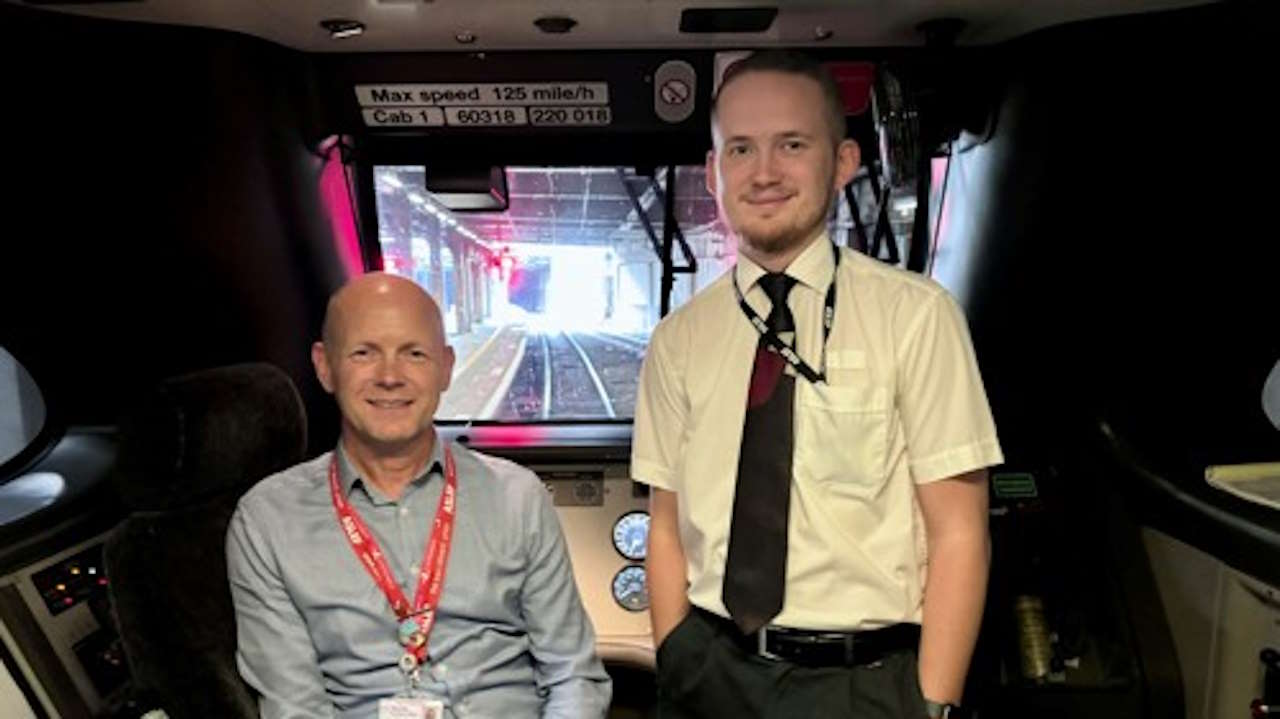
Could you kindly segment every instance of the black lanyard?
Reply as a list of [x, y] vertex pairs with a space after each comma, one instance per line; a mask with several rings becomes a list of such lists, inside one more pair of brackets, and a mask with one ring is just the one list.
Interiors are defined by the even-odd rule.
[[836, 288], [840, 258], [840, 251], [838, 246], [831, 242], [834, 258], [834, 267], [831, 281], [825, 296], [823, 315], [823, 330], [821, 362], [821, 371], [816, 371], [801, 359], [792, 346], [783, 341], [751, 307], [746, 301], [738, 285], [736, 277], [736, 266], [733, 272], [733, 286], [740, 308], [768, 345], [776, 350], [795, 370], [799, 374], [812, 384], [826, 383], [825, 371], [826, 346], [834, 320], [836, 301]]

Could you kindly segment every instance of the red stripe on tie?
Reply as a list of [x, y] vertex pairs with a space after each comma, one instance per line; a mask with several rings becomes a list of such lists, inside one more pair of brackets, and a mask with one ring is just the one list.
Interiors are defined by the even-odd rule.
[[753, 408], [765, 404], [771, 397], [777, 385], [786, 362], [780, 355], [761, 346], [757, 350], [753, 372], [750, 381], [747, 408]]

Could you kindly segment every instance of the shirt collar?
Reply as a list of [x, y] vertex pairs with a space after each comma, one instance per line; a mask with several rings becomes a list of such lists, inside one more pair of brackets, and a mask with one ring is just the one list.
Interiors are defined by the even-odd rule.
[[[349, 497], [358, 482], [360, 486], [365, 488], [366, 493], [370, 493], [370, 488], [366, 486], [355, 465], [351, 462], [340, 440], [335, 451], [338, 461], [339, 483], [344, 495]], [[424, 483], [434, 474], [443, 474], [443, 440], [437, 433], [432, 452], [431, 457], [422, 473], [413, 480], [412, 484], [419, 485]]]
[[[794, 278], [801, 284], [817, 292], [824, 292], [832, 279], [835, 267], [828, 234], [824, 231], [810, 245], [785, 268], [784, 273]], [[753, 286], [767, 271], [740, 252], [734, 273], [740, 287], [746, 294]]]

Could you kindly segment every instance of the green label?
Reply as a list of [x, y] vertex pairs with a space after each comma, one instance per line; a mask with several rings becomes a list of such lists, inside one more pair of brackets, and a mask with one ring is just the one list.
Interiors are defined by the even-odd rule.
[[997, 474], [992, 477], [992, 482], [995, 495], [999, 498], [1006, 499], [1033, 498], [1038, 496], [1035, 478], [1031, 473], [1013, 473], [1011, 474]]

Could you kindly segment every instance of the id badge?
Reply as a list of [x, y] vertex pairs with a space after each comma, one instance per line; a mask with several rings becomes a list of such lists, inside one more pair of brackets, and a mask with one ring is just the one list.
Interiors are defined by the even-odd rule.
[[441, 701], [423, 698], [401, 697], [385, 699], [379, 700], [378, 711], [378, 719], [443, 719], [443, 705]]

